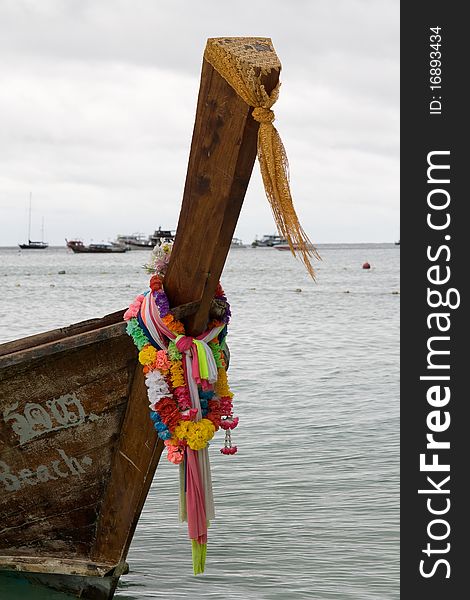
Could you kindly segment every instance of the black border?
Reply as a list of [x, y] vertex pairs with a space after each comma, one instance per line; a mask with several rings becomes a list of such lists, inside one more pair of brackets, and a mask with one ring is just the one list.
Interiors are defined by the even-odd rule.
[[[465, 387], [465, 374], [470, 371], [470, 359], [467, 348], [465, 309], [468, 293], [467, 238], [470, 234], [465, 217], [468, 192], [463, 188], [470, 169], [467, 165], [467, 138], [470, 132], [466, 93], [469, 70], [466, 66], [467, 42], [470, 36], [469, 22], [465, 23], [463, 2], [426, 1], [401, 3], [401, 270], [402, 292], [401, 317], [401, 599], [459, 599], [467, 596], [465, 579], [470, 576], [469, 519], [466, 513], [470, 502], [466, 489], [470, 479], [470, 443], [469, 394]], [[450, 492], [451, 508], [446, 516], [451, 527], [449, 538], [441, 543], [450, 542], [450, 552], [436, 557], [446, 558], [450, 565], [450, 578], [445, 577], [447, 569], [442, 564], [431, 578], [421, 577], [419, 570], [420, 559], [427, 559], [427, 565], [432, 564], [422, 551], [428, 541], [427, 526], [431, 518], [426, 507], [426, 496], [417, 494], [426, 484], [426, 474], [419, 472], [419, 455], [426, 450], [426, 416], [432, 408], [426, 401], [426, 392], [429, 382], [420, 381], [419, 376], [426, 374], [427, 358], [427, 341], [431, 333], [426, 324], [426, 316], [432, 311], [427, 304], [427, 270], [431, 264], [426, 255], [427, 247], [438, 248], [444, 241], [444, 232], [434, 231], [427, 226], [427, 195], [430, 189], [426, 176], [428, 151], [450, 150], [450, 184], [445, 186], [451, 196], [451, 223], [445, 234], [450, 234], [451, 259], [446, 263], [444, 255], [437, 261], [443, 268], [449, 264], [451, 271], [450, 287], [459, 289], [461, 300], [460, 308], [449, 310], [451, 321], [449, 349], [451, 399], [447, 408], [451, 417], [450, 428], [440, 437], [451, 442], [451, 450], [441, 451], [441, 463], [446, 456], [450, 462]], [[430, 27], [442, 27], [442, 115], [429, 114], [429, 104], [433, 92], [429, 89]], [[436, 473], [436, 480], [442, 479], [445, 473]]]

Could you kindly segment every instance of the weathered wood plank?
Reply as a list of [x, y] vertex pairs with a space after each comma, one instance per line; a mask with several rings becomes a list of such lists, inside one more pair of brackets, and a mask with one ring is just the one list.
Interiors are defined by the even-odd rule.
[[97, 517], [100, 509], [106, 483], [110, 475], [110, 468], [123, 413], [122, 408], [113, 412], [106, 421], [84, 423], [72, 433], [64, 430], [57, 432], [55, 439], [39, 440], [29, 443], [34, 449], [24, 452], [22, 448], [5, 453], [0, 464], [0, 485], [2, 492], [0, 503], [0, 547], [11, 551], [32, 548], [40, 555], [46, 553], [66, 556], [79, 554], [88, 555], [95, 536]]
[[123, 336], [125, 332], [125, 322], [115, 324], [111, 325], [79, 334], [66, 337], [40, 345], [31, 347], [20, 351], [0, 356], [0, 369], [38, 359], [42, 359], [51, 355], [75, 349], [81, 346], [90, 345], [113, 338]]
[[73, 324], [67, 327], [60, 328], [46, 332], [37, 334], [8, 342], [0, 344], [0, 357], [9, 354], [56, 341], [63, 338], [82, 333], [117, 323], [122, 322], [123, 309], [107, 315], [101, 318], [92, 319]]
[[95, 539], [97, 519], [111, 470], [112, 459], [119, 437], [136, 360], [136, 351], [127, 335], [122, 335], [52, 355], [3, 369], [0, 389], [0, 548], [13, 554], [61, 556], [88, 556]]
[[91, 554], [93, 560], [109, 562], [119, 562], [125, 558], [157, 465], [164, 446], [162, 441], [158, 437], [148, 414], [147, 392], [141, 366], [137, 364], [118, 447], [114, 456], [111, 479], [107, 488], [97, 529], [96, 542]]
[[[0, 401], [0, 449], [2, 457], [6, 456], [5, 452], [18, 446], [28, 447], [33, 441], [46, 438], [48, 443], [57, 443], [61, 439], [54, 436], [57, 431], [68, 430], [85, 422], [106, 420], [106, 415], [120, 405], [127, 404], [128, 383], [128, 373], [126, 368], [104, 374], [101, 381], [96, 380], [81, 386], [71, 386], [64, 395], [61, 389], [39, 390], [43, 393], [34, 394], [34, 380], [29, 384], [17, 389], [21, 392]], [[14, 379], [8, 381], [11, 386], [19, 385]]]
[[[188, 333], [198, 334], [206, 327], [210, 306], [230, 245], [256, 157], [258, 124], [251, 116], [252, 108], [246, 104], [208, 62], [203, 60], [200, 89], [186, 181], [176, 237], [165, 282], [165, 288], [172, 306], [198, 301], [202, 302], [197, 312], [187, 320]], [[269, 93], [278, 82], [279, 71], [273, 70], [261, 78]]]
[[[81, 507], [69, 512], [69, 519], [62, 519], [60, 515], [51, 515], [46, 532], [40, 523], [33, 523], [30, 527], [17, 529], [9, 535], [5, 535], [5, 546], [1, 547], [1, 552], [7, 552], [12, 555], [49, 556], [59, 558], [84, 557], [88, 556], [90, 546], [93, 540], [96, 527], [95, 523], [97, 515], [95, 507]], [[17, 546], [13, 546], [16, 541]]]
[[[116, 369], [123, 368], [136, 358], [135, 348], [130, 337], [123, 333], [119, 336], [108, 338], [92, 344], [79, 345], [67, 351], [58, 352], [46, 357], [36, 354], [32, 349], [25, 352], [32, 352], [21, 363], [14, 365], [0, 366], [0, 382], [6, 382], [0, 386], [0, 399], [10, 393], [6, 381], [15, 378], [20, 385], [15, 390], [15, 394], [22, 394], [20, 387], [27, 385], [32, 373], [37, 372], [44, 367], [48, 374], [35, 379], [34, 393], [40, 395], [42, 390], [49, 390], [52, 381], [56, 389], [62, 389], [64, 394], [72, 387], [78, 387], [92, 381], [100, 380], [103, 374]], [[65, 378], [64, 372], [68, 374]]]
[[[56, 356], [45, 363], [28, 363], [27, 368], [11, 368], [3, 370], [0, 382], [0, 441], [10, 446], [28, 441], [25, 430], [32, 430], [35, 434], [28, 437], [34, 438], [48, 431], [63, 427], [74, 427], [87, 418], [91, 419], [119, 404], [126, 402], [130, 386], [130, 365], [134, 366], [136, 355], [134, 345], [128, 346], [128, 338], [122, 339], [91, 347], [82, 348], [80, 352]], [[128, 355], [130, 349], [133, 355]]]

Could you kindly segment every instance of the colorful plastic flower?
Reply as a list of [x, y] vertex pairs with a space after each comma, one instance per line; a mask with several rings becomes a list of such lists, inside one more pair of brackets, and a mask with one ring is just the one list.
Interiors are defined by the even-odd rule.
[[161, 278], [157, 275], [155, 275], [151, 277], [149, 286], [152, 291], [158, 291], [162, 289], [162, 282]]
[[179, 360], [183, 357], [181, 353], [177, 348], [174, 340], [171, 340], [168, 345], [168, 349], [167, 350], [170, 361]]
[[168, 358], [167, 352], [163, 350], [159, 350], [156, 354], [155, 367], [160, 370], [165, 371], [167, 371], [170, 367], [170, 362]]
[[221, 397], [233, 397], [233, 395], [229, 388], [225, 368], [218, 368], [218, 377], [217, 381], [215, 385], [215, 390], [217, 394]]
[[144, 295], [140, 294], [142, 295], [137, 296], [135, 300], [131, 303], [129, 307], [124, 314], [123, 317], [124, 320], [131, 320], [129, 319], [134, 318], [138, 315], [140, 308], [140, 307], [144, 298]]
[[169, 440], [165, 440], [165, 445], [167, 448], [167, 457], [169, 461], [175, 464], [179, 464], [183, 461], [184, 457], [184, 445], [177, 445], [173, 444], [171, 439]]
[[143, 365], [148, 365], [153, 364], [157, 356], [157, 352], [155, 348], [149, 344], [148, 344], [142, 348], [139, 353], [139, 362]]
[[[217, 429], [221, 427], [226, 430], [226, 441], [223, 454], [234, 454], [238, 449], [231, 445], [230, 432], [238, 423], [238, 417], [233, 417], [232, 395], [227, 380], [224, 355], [218, 340], [225, 338], [226, 330], [209, 342], [218, 370], [218, 379], [213, 388], [207, 381], [203, 381], [199, 387], [199, 399], [203, 418], [197, 421], [198, 409], [193, 407], [190, 393], [185, 378], [181, 352], [173, 339], [167, 339], [167, 350], [159, 350], [150, 342], [139, 323], [138, 316], [144, 295], [138, 295], [125, 313], [127, 324], [126, 331], [132, 338], [139, 351], [139, 360], [143, 366], [146, 379], [151, 418], [160, 438], [164, 440], [168, 451], [168, 459], [177, 465], [184, 460], [185, 445], [196, 451], [205, 448]], [[162, 321], [174, 335], [186, 335], [183, 323], [175, 319], [170, 311], [170, 305], [163, 287], [163, 281], [171, 250], [171, 245], [154, 249], [152, 264], [146, 266], [153, 274], [150, 280], [150, 290]], [[219, 284], [214, 295], [225, 304], [225, 313], [221, 319], [208, 324], [208, 330], [228, 322], [230, 318], [230, 307], [223, 289]]]
[[167, 297], [163, 290], [159, 290], [154, 296], [157, 307], [160, 315], [162, 319], [168, 316], [170, 307], [169, 306], [169, 302]]

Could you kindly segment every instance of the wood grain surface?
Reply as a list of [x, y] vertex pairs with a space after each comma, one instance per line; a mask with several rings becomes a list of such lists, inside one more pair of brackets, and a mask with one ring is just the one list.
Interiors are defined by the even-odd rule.
[[[175, 241], [164, 285], [172, 307], [200, 300], [199, 310], [187, 319], [187, 332], [192, 335], [200, 334], [207, 325], [210, 305], [226, 259], [254, 164], [257, 150], [257, 136], [259, 125], [251, 116], [252, 108], [245, 103], [209, 63], [204, 60], [202, 70], [196, 117], [181, 209]], [[262, 75], [262, 81], [269, 93], [278, 82], [279, 71], [273, 70], [268, 74]]]

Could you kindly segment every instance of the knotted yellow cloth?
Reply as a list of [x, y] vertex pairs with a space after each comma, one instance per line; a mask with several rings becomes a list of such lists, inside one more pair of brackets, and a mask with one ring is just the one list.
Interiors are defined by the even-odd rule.
[[310, 275], [315, 279], [315, 274], [311, 262], [311, 258], [320, 258], [315, 248], [300, 224], [294, 208], [289, 183], [289, 167], [286, 152], [278, 132], [273, 125], [275, 117], [271, 108], [278, 99], [280, 84], [279, 82], [269, 95], [261, 81], [261, 75], [269, 72], [273, 69], [280, 70], [281, 66], [269, 38], [210, 38], [206, 46], [204, 57], [248, 105], [254, 107], [252, 114], [253, 118], [260, 123], [258, 134], [258, 157], [265, 190], [280, 235], [286, 239], [293, 253], [298, 252]]

